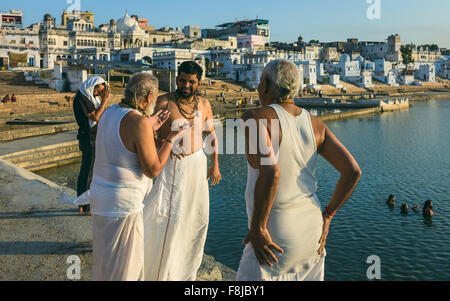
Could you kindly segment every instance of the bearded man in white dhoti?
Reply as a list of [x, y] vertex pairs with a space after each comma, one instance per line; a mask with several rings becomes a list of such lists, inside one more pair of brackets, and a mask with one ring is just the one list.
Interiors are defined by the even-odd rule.
[[[237, 281], [324, 281], [325, 246], [332, 218], [350, 197], [361, 177], [361, 171], [355, 159], [321, 120], [295, 105], [294, 98], [298, 93], [300, 81], [298, 69], [293, 63], [285, 60], [278, 60], [269, 63], [263, 72], [258, 90], [263, 107], [245, 112], [243, 119], [248, 122], [255, 121], [255, 131], [246, 128], [248, 175], [246, 196], [249, 227], [249, 233], [244, 241], [246, 245], [237, 274]], [[323, 213], [317, 195], [317, 181], [314, 175], [319, 154], [340, 172], [341, 176], [330, 202]]]
[[[164, 141], [171, 132], [182, 125], [185, 129], [180, 136], [180, 141], [175, 143], [181, 148], [184, 158], [173, 156], [155, 181], [152, 191], [145, 201], [144, 218], [145, 232], [145, 280], [152, 281], [189, 281], [196, 280], [197, 273], [202, 261], [209, 220], [209, 195], [208, 178], [212, 180], [212, 185], [216, 185], [221, 179], [218, 160], [218, 144], [214, 129], [212, 110], [208, 100], [197, 96], [197, 91], [201, 81], [203, 72], [202, 68], [194, 62], [185, 62], [179, 66], [177, 81], [177, 91], [160, 97], [157, 104], [157, 110], [168, 110], [171, 114], [169, 119], [158, 132], [159, 137]], [[204, 132], [211, 138], [212, 154], [212, 164], [208, 172], [207, 159], [203, 149], [204, 140], [202, 136]]]
[[93, 281], [136, 281], [143, 280], [144, 255], [143, 202], [144, 198], [151, 188], [151, 178], [155, 178], [160, 172], [169, 158], [175, 133], [171, 133], [157, 151], [154, 139], [154, 132], [166, 121], [170, 114], [168, 111], [160, 111], [152, 117], [148, 117], [154, 110], [158, 93], [158, 80], [149, 73], [139, 73], [132, 77], [125, 92], [125, 97], [120, 104], [113, 106], [104, 112], [99, 122], [96, 142], [97, 148], [93, 179], [90, 193], [93, 230]]

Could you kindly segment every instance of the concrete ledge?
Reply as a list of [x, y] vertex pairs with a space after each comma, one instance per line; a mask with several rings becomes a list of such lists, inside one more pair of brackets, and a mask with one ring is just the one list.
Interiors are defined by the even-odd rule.
[[11, 141], [24, 138], [54, 134], [62, 132], [66, 132], [73, 131], [78, 129], [77, 123], [68, 123], [70, 124], [54, 125], [44, 126], [38, 127], [21, 129], [2, 132], [0, 132], [0, 142], [4, 142]]
[[[71, 264], [67, 264], [68, 256], [77, 255], [81, 260], [81, 280], [88, 281], [92, 279], [92, 246], [91, 219], [78, 214], [73, 206], [63, 204], [60, 200], [60, 196], [63, 192], [75, 197], [75, 191], [56, 184], [5, 161], [0, 160], [0, 280], [45, 281], [45, 280], [60, 281], [67, 280], [67, 270]], [[217, 262], [212, 257], [206, 256], [199, 272], [199, 279], [206, 281], [234, 281], [235, 272]]]
[[341, 113], [325, 115], [319, 117], [323, 122], [339, 120], [351, 118], [378, 113], [382, 112], [380, 106], [375, 108], [364, 109]]

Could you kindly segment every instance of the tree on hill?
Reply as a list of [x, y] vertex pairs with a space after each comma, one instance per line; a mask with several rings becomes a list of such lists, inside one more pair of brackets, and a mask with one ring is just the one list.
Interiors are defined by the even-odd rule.
[[419, 48], [423, 48], [425, 50], [427, 48], [431, 51], [439, 51], [439, 49], [438, 45], [434, 44], [426, 44], [424, 45], [420, 45]]
[[412, 63], [413, 65], [415, 61], [414, 60], [412, 57], [412, 49], [411, 45], [404, 45], [403, 47], [402, 45], [400, 50], [402, 55], [403, 61], [406, 67], [405, 72], [406, 76], [407, 75], [411, 72], [410, 66]]

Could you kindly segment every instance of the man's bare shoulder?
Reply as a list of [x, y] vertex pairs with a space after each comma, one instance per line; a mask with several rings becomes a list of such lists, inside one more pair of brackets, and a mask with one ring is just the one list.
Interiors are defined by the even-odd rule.
[[130, 112], [122, 119], [121, 126], [121, 128], [126, 131], [131, 135], [136, 135], [134, 134], [139, 133], [144, 129], [150, 126], [151, 129], [151, 123], [150, 119], [145, 117], [137, 111], [134, 110]]
[[211, 109], [211, 104], [209, 100], [205, 98], [201, 97], [198, 97], [199, 101], [199, 104], [204, 108], [208, 110]]
[[171, 99], [172, 96], [171, 93], [167, 93], [167, 94], [162, 95], [158, 97], [157, 102], [157, 106], [167, 106], [167, 105]]
[[202, 106], [207, 107], [211, 107], [210, 101], [207, 99], [202, 97], [198, 97], [199, 103]]
[[327, 128], [326, 124], [319, 118], [310, 114], [311, 120], [312, 125], [314, 130], [318, 130], [319, 131], [323, 130]]
[[258, 108], [249, 110], [245, 112], [242, 116], [242, 118], [245, 122], [245, 120], [254, 119], [258, 120], [263, 119], [272, 119], [277, 116], [275, 115], [273, 109], [272, 109], [268, 107], [261, 107], [263, 108]]

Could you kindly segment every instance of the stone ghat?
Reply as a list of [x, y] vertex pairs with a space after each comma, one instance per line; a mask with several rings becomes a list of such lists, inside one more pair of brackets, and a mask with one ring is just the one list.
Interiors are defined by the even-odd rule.
[[47, 135], [70, 131], [74, 131], [78, 129], [78, 125], [75, 123], [70, 123], [66, 124], [58, 125], [53, 125], [37, 127], [29, 127], [25, 128], [6, 131], [0, 131], [0, 142], [5, 142], [12, 141], [18, 139]]
[[[0, 281], [67, 281], [67, 271], [71, 264], [67, 264], [67, 259], [73, 255], [78, 256], [81, 260], [81, 281], [92, 281], [92, 246], [91, 219], [77, 213], [77, 208], [60, 202], [60, 195], [65, 192], [74, 197], [75, 192], [67, 188], [59, 186], [30, 172], [5, 161], [0, 160]], [[233, 281], [236, 274], [233, 270], [217, 262], [210, 256], [205, 255], [202, 265], [198, 273], [198, 279], [202, 281]]]
[[[17, 99], [17, 103], [0, 104], [0, 123], [20, 118], [25, 118], [31, 116], [40, 116], [42, 117], [55, 116], [63, 114], [67, 114], [73, 112], [72, 103], [71, 101], [75, 95], [74, 93], [57, 93], [51, 94], [16, 95]], [[118, 103], [122, 100], [122, 95], [112, 95], [108, 105], [113, 105]]]

